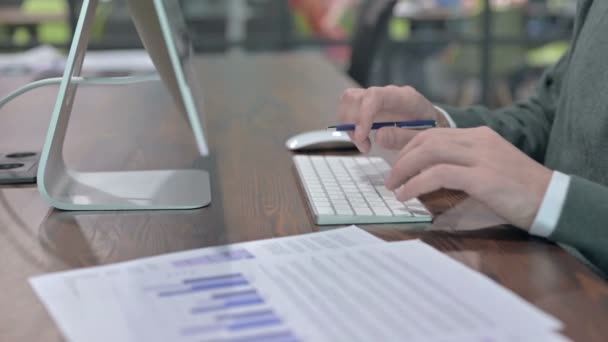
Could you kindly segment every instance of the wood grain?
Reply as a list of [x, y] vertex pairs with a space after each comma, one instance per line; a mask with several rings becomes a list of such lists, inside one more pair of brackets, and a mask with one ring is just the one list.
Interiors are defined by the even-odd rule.
[[[353, 84], [337, 70], [314, 52], [267, 55], [233, 55], [202, 58], [198, 67], [204, 91], [206, 122], [212, 156], [205, 159], [199, 157], [187, 122], [175, 110], [170, 97], [161, 85], [149, 84], [114, 87], [82, 87], [70, 125], [65, 151], [67, 164], [81, 170], [163, 169], [197, 166], [207, 168], [212, 174], [213, 204], [207, 209], [173, 212], [62, 212], [49, 209], [32, 186], [0, 187], [0, 284], [4, 285], [0, 297], [0, 341], [58, 341], [62, 336], [26, 282], [29, 277], [50, 272], [110, 263], [206, 246], [305, 233], [324, 229], [313, 224], [293, 170], [290, 153], [285, 150], [284, 143], [289, 136], [305, 130], [318, 129], [334, 122], [338, 99], [343, 90]], [[604, 320], [608, 315], [608, 288], [605, 282], [580, 262], [555, 245], [502, 225], [500, 219], [461, 194], [444, 192], [427, 195], [425, 200], [439, 215], [433, 225], [372, 225], [364, 228], [388, 240], [420, 238], [500, 283], [564, 322], [566, 334], [578, 341], [604, 341], [608, 333]], [[34, 91], [3, 108], [0, 114], [0, 151], [40, 150], [57, 88]], [[27, 82], [26, 77], [4, 77], [0, 82], [0, 93]], [[391, 153], [384, 151], [375, 152], [390, 159]]]

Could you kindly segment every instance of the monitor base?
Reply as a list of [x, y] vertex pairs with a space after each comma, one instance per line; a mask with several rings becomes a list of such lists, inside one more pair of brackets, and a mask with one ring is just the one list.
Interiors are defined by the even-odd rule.
[[208, 172], [200, 170], [163, 170], [161, 171], [104, 172], [84, 173], [70, 171], [62, 172], [59, 178], [52, 180], [53, 187], [49, 189], [45, 186], [40, 186], [41, 194], [54, 207], [63, 210], [96, 211], [100, 210], [109, 211], [134, 210], [173, 210], [194, 209], [204, 207], [211, 203], [211, 192]]
[[64, 143], [75, 96], [77, 92], [77, 85], [72, 82], [73, 77], [80, 76], [92, 26], [99, 0], [83, 0], [80, 15], [66, 64], [66, 67], [49, 127], [37, 174], [38, 189], [44, 199], [53, 207], [64, 210], [100, 211], [133, 210], [169, 210], [201, 208], [211, 203], [211, 190], [208, 172], [201, 170], [129, 171], [125, 172], [78, 172], [66, 167], [63, 155]]

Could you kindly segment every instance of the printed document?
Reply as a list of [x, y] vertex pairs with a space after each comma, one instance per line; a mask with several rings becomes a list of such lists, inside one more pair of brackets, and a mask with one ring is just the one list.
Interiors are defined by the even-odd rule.
[[490, 280], [420, 241], [387, 243], [354, 226], [325, 232], [204, 249], [144, 259], [118, 264], [60, 273], [33, 278], [31, 284], [67, 338], [73, 341], [378, 341], [456, 341], [503, 342], [532, 340], [537, 341], [568, 341], [556, 333], [562, 327], [561, 323]]

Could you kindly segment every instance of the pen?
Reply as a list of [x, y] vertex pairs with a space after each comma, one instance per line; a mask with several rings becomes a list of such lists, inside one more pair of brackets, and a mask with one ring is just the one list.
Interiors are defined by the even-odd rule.
[[[373, 123], [372, 130], [376, 130], [385, 127], [395, 127], [413, 129], [424, 129], [436, 127], [436, 121], [432, 120], [420, 120], [418, 121], [389, 122], [381, 122]], [[327, 129], [334, 129], [337, 131], [351, 131], [355, 130], [356, 125], [352, 124], [344, 124], [342, 125], [331, 126]]]

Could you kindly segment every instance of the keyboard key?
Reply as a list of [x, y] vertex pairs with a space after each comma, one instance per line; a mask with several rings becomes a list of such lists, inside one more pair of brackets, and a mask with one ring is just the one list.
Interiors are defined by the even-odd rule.
[[373, 214], [372, 210], [371, 209], [363, 208], [355, 208], [354, 210], [356, 215], [359, 216], [372, 216]]
[[353, 211], [350, 209], [340, 209], [335, 212], [339, 215], [347, 216], [351, 216], [353, 215]]
[[389, 209], [373, 208], [372, 208], [375, 215], [382, 216], [393, 216], [393, 214]]
[[376, 196], [365, 196], [365, 199], [369, 202], [367, 203], [374, 204], [380, 204], [384, 205], [385, 203], [380, 197]]
[[411, 205], [422, 205], [422, 203], [417, 199], [412, 199], [406, 202], [403, 203], [408, 206]]
[[350, 206], [347, 200], [345, 199], [343, 200], [333, 200], [332, 203], [334, 206], [335, 207], [345, 207], [350, 208]]
[[333, 209], [331, 208], [318, 208], [317, 211], [320, 215], [334, 215], [335, 213]]
[[428, 211], [424, 210], [410, 210], [410, 211], [413, 215], [413, 216], [417, 217], [421, 217], [430, 216], [430, 213]]
[[392, 209], [393, 212], [395, 216], [400, 216], [411, 217], [414, 215], [408, 211], [405, 207], [401, 207], [403, 208]]
[[410, 205], [406, 207], [408, 208], [407, 209], [411, 211], [416, 211], [425, 212], [427, 211], [425, 207], [421, 205], [419, 206], [414, 206]]
[[367, 205], [368, 202], [363, 199], [359, 198], [355, 198], [353, 197], [347, 196], [347, 199], [351, 204], [356, 205]]

